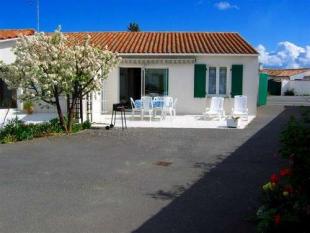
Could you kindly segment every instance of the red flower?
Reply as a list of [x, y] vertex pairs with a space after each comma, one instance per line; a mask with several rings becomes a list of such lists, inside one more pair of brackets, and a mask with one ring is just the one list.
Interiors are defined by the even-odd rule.
[[281, 216], [278, 214], [274, 216], [274, 221], [275, 225], [279, 225], [281, 222]]
[[284, 191], [289, 192], [287, 193], [292, 193], [294, 191], [292, 186], [288, 185], [289, 186], [284, 187]]
[[282, 169], [281, 169], [279, 173], [281, 177], [282, 175], [282, 177], [285, 176], [291, 176], [291, 172], [292, 173], [290, 168], [284, 168]]
[[270, 180], [272, 183], [276, 183], [275, 184], [279, 182], [279, 178], [276, 174], [272, 174], [271, 178], [270, 176]]

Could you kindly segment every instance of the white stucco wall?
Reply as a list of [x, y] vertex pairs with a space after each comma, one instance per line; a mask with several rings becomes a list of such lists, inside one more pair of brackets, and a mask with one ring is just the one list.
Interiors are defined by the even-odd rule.
[[283, 96], [285, 92], [285, 91], [290, 90], [294, 90], [294, 94], [297, 95], [310, 95], [310, 81], [306, 81], [298, 80], [294, 81], [290, 80], [285, 82], [285, 86], [284, 83], [283, 85], [284, 81], [282, 81], [282, 87], [281, 92]]
[[15, 61], [15, 56], [13, 52], [11, 51], [12, 47], [16, 44], [16, 40], [7, 40], [5, 41], [0, 41], [0, 61], [1, 59], [4, 63], [9, 64]]
[[[201, 114], [209, 104], [210, 97], [202, 98], [194, 98], [194, 64], [178, 64], [146, 65], [148, 66], [137, 65], [121, 64], [120, 67], [160, 68], [169, 68], [169, 96], [176, 98], [178, 98], [177, 107], [177, 114]], [[256, 115], [258, 86], [259, 75], [258, 70], [259, 65], [257, 56], [202, 56], [197, 58], [197, 63], [201, 64], [205, 64], [208, 66], [228, 66], [228, 75], [227, 73], [229, 91], [228, 92], [230, 95], [231, 73], [230, 69], [233, 64], [243, 64], [243, 94], [248, 96], [248, 106], [250, 114]], [[119, 67], [111, 72], [106, 82], [106, 100], [110, 112], [113, 103], [119, 102]], [[231, 112], [233, 101], [234, 100], [228, 97], [225, 100], [225, 109], [228, 114]], [[97, 97], [97, 101], [101, 100]], [[94, 105], [98, 105], [95, 101]]]

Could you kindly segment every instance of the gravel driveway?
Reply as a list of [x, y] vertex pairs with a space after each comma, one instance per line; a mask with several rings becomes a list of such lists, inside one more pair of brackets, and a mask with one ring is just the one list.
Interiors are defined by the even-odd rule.
[[142, 233], [160, 233], [237, 232], [254, 232], [253, 226], [243, 220], [254, 211], [259, 193], [258, 188], [278, 166], [281, 161], [273, 156], [278, 147], [278, 136], [281, 129], [296, 109], [292, 108], [285, 109], [281, 106], [267, 106], [259, 110], [258, 116], [245, 130], [223, 129], [130, 129], [126, 132], [115, 129], [111, 131], [99, 130], [91, 130], [71, 136], [51, 137], [8, 145], [0, 145], [0, 232], [13, 233], [127, 233], [131, 232]]

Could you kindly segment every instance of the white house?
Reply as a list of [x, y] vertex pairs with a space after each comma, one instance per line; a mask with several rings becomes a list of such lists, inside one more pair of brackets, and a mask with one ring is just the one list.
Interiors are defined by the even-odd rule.
[[[202, 114], [212, 96], [225, 96], [225, 111], [230, 114], [234, 96], [242, 94], [248, 97], [249, 115], [256, 115], [259, 69], [257, 51], [237, 33], [180, 32], [82, 32], [80, 33], [65, 33], [72, 39], [84, 39], [86, 35], [90, 35], [91, 43], [95, 46], [103, 48], [107, 46], [110, 51], [117, 52], [122, 59], [121, 64], [110, 73], [108, 79], [104, 81], [101, 93], [94, 93], [87, 102], [92, 104], [90, 111], [94, 122], [98, 121], [107, 113], [111, 112], [113, 103], [126, 102], [131, 98], [138, 99], [145, 95], [168, 95], [178, 99], [177, 114]], [[11, 53], [5, 56], [11, 57]]]
[[257, 51], [237, 33], [180, 32], [102, 32], [86, 33], [68, 33], [69, 38], [82, 39], [87, 35], [91, 35], [91, 42], [96, 46], [103, 47], [107, 46], [109, 50], [119, 53], [122, 58], [122, 63], [111, 72], [108, 79], [104, 82], [102, 92], [94, 94], [92, 103], [93, 121], [98, 120], [104, 114], [111, 111], [112, 103], [125, 102], [131, 97], [137, 99], [144, 95], [168, 95], [178, 99], [177, 114], [201, 114], [208, 104], [209, 97], [216, 96], [225, 96], [225, 109], [227, 113], [231, 112], [233, 96], [242, 94], [248, 97], [249, 114], [256, 115], [259, 70], [258, 57]]

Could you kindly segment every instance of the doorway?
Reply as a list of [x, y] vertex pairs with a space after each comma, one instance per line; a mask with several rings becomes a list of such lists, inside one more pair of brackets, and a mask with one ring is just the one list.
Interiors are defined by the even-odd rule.
[[120, 68], [120, 102], [130, 106], [130, 98], [131, 96], [134, 100], [139, 99], [144, 95], [153, 97], [158, 96], [168, 96], [168, 85], [169, 81], [168, 76], [168, 69], [164, 68]]
[[142, 72], [141, 68], [120, 68], [120, 102], [130, 106], [130, 98], [131, 96], [134, 100], [142, 98], [141, 97], [141, 76], [142, 78], [141, 72]]

